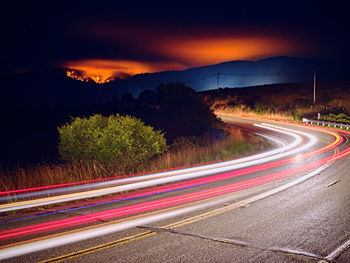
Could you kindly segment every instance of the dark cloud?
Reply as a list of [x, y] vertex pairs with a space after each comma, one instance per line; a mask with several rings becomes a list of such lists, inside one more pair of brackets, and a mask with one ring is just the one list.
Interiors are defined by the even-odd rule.
[[24, 1], [15, 3], [3, 9], [2, 23], [2, 32], [6, 37], [2, 48], [2, 52], [6, 60], [3, 66], [9, 71], [51, 65], [58, 65], [66, 61], [84, 59], [111, 59], [138, 60], [155, 62], [166, 61], [172, 58], [166, 54], [159, 54], [152, 49], [153, 43], [172, 41], [172, 39], [182, 39], [189, 37], [201, 39], [206, 37], [255, 36], [261, 37], [274, 35], [298, 43], [297, 48], [303, 47], [306, 51], [302, 55], [330, 58], [349, 58], [348, 50], [349, 38], [348, 33], [349, 25], [345, 4], [329, 1], [325, 3], [318, 1], [273, 1], [216, 1], [211, 3], [183, 1], [142, 1], [138, 2], [116, 1]]

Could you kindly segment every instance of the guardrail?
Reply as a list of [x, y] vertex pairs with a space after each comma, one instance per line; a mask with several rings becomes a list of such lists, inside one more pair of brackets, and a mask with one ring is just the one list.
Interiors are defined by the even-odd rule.
[[328, 127], [341, 128], [341, 129], [344, 128], [348, 130], [350, 129], [350, 125], [346, 124], [339, 123], [333, 122], [322, 121], [318, 120], [313, 120], [304, 118], [303, 117], [302, 122], [307, 123], [314, 124], [316, 125]]

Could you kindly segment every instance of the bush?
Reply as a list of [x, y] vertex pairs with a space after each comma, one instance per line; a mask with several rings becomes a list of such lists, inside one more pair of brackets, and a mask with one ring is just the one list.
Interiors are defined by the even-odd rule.
[[294, 111], [293, 114], [293, 119], [296, 121], [301, 121], [302, 119], [302, 113], [299, 111]]
[[332, 113], [331, 113], [327, 115], [322, 117], [322, 119], [327, 121], [334, 122], [342, 123], [346, 124], [350, 124], [350, 116], [347, 115], [343, 113], [336, 115]]
[[270, 110], [261, 105], [254, 105], [254, 112], [259, 115], [269, 114], [270, 112]]
[[127, 116], [113, 115], [106, 117], [99, 115], [95, 115], [88, 118], [81, 118], [77, 117], [72, 119], [71, 122], [59, 127], [58, 130], [60, 137], [59, 148], [59, 153], [62, 159], [70, 161], [97, 162], [104, 164], [130, 165], [136, 162], [145, 160], [157, 154], [163, 153], [167, 149], [165, 137], [160, 131], [156, 131], [151, 127], [146, 125], [140, 120], [134, 117]]

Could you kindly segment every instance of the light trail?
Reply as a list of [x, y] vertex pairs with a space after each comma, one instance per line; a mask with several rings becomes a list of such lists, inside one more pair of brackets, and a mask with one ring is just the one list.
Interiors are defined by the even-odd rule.
[[[113, 224], [77, 232], [77, 233], [66, 234], [62, 236], [58, 236], [33, 242], [20, 245], [8, 246], [5, 248], [0, 248], [0, 259], [4, 259], [37, 251], [48, 248], [83, 240], [94, 237], [96, 237], [115, 232], [142, 224], [153, 222], [178, 215], [195, 211], [194, 207], [188, 207], [181, 209], [168, 212], [165, 214], [158, 214], [154, 216], [146, 218], [140, 218], [137, 220], [125, 222], [121, 224]], [[339, 159], [349, 155], [350, 149], [348, 148], [337, 154], [303, 166], [272, 174], [263, 177], [268, 183], [268, 180], [275, 180], [288, 176], [289, 173], [293, 174], [293, 169], [297, 173], [307, 169], [311, 169], [314, 167], [319, 167], [318, 169], [307, 175], [309, 177], [302, 176], [303, 180], [320, 172], [328, 163]], [[203, 192], [194, 193], [198, 196], [181, 196], [184, 198], [198, 200], [202, 198], [197, 194], [202, 193], [203, 196], [212, 194], [213, 197], [217, 194], [213, 192]], [[231, 190], [222, 187], [206, 190], [207, 191], [217, 190], [217, 193], [226, 191], [230, 192]], [[249, 181], [241, 182], [253, 185], [260, 182]], [[208, 203], [204, 203], [198, 210], [208, 206]], [[273, 189], [274, 193], [279, 192], [278, 188]], [[322, 152], [322, 148], [313, 152]], [[326, 148], [331, 149], [330, 144], [325, 147]], [[260, 183], [264, 183], [263, 179], [255, 178], [261, 180]], [[143, 209], [139, 207], [134, 207], [134, 209]], [[110, 214], [105, 214], [105, 216], [113, 216]], [[301, 178], [295, 181], [301, 182]], [[154, 204], [155, 206], [163, 204], [161, 203], [157, 204]], [[227, 187], [235, 187], [232, 185], [226, 186]], [[240, 187], [244, 188], [244, 184]], [[240, 186], [236, 185], [237, 189]], [[336, 143], [332, 142], [334, 146]], [[339, 139], [338, 142], [343, 140]], [[254, 196], [253, 199], [258, 197]], [[164, 200], [157, 200], [159, 201], [165, 201]], [[103, 211], [107, 213], [109, 211]], [[308, 152], [305, 156], [309, 154]]]
[[[60, 220], [8, 230], [0, 232], [0, 240], [4, 240], [16, 237], [22, 237], [28, 235], [37, 234], [42, 232], [84, 224], [85, 224], [99, 220], [104, 220], [112, 218], [124, 216], [132, 214], [145, 212], [150, 210], [159, 209], [164, 207], [177, 205], [186, 202], [190, 202], [210, 197], [244, 189], [269, 182], [283, 178], [290, 175], [306, 171], [323, 165], [328, 162], [336, 159], [340, 156], [344, 156], [344, 152], [348, 154], [350, 148], [345, 151], [323, 159], [294, 168], [278, 172], [252, 179], [246, 180], [242, 182], [232, 184], [196, 192], [149, 202], [129, 206], [90, 214], [82, 216], [78, 216]], [[232, 173], [216, 175], [218, 176], [227, 177], [232, 175]], [[201, 180], [208, 180], [208, 178], [202, 178]], [[212, 177], [209, 180], [215, 181]]]
[[257, 133], [255, 134], [261, 137], [266, 138], [271, 141], [276, 142], [274, 143], [282, 145], [281, 152], [284, 152], [285, 150], [286, 144], [279, 140], [267, 135], [259, 133]]
[[[220, 203], [218, 199], [213, 201], [190, 207], [186, 207], [153, 215], [149, 215], [142, 218], [131, 219], [130, 221], [114, 223], [110, 222], [101, 227], [88, 228], [82, 231], [65, 234], [48, 238], [40, 239], [30, 243], [26, 243], [0, 248], [0, 260], [14, 257], [54, 247], [97, 237], [113, 233], [140, 225], [146, 224], [185, 214], [191, 212], [206, 208]], [[239, 207], [241, 203], [251, 203], [262, 199], [284, 190], [303, 181], [304, 181], [317, 174], [329, 166], [329, 164], [324, 164], [324, 166], [320, 167], [314, 171], [286, 185], [281, 186], [239, 202], [217, 209], [213, 215]]]
[[[151, 180], [124, 185], [76, 193], [63, 195], [31, 200], [19, 202], [0, 205], [0, 212], [4, 212], [33, 207], [82, 199], [115, 193], [135, 189], [147, 187], [171, 182], [184, 180], [197, 177], [205, 176], [213, 174], [225, 172], [231, 170], [238, 169], [267, 162], [293, 154], [304, 150], [310, 147], [316, 143], [316, 138], [309, 134], [284, 128], [280, 129], [277, 126], [273, 127], [267, 127], [260, 125], [256, 125], [267, 129], [289, 135], [295, 138], [295, 141], [288, 146], [280, 148], [279, 151], [292, 148], [301, 143], [302, 139], [299, 135], [292, 133], [293, 132], [301, 134], [309, 138], [311, 140], [302, 146], [293, 150], [287, 152], [283, 152], [275, 155], [249, 161], [242, 162], [243, 159], [247, 160], [251, 157], [242, 158], [240, 162], [236, 164], [222, 166], [224, 165], [222, 163], [209, 165], [202, 167], [195, 167], [199, 171], [160, 178], [152, 179]], [[151, 176], [151, 178], [160, 176], [156, 174]], [[172, 171], [169, 173], [180, 173], [177, 171]], [[264, 154], [260, 154], [259, 156], [264, 156]], [[211, 166], [211, 170], [207, 168]], [[147, 177], [149, 180], [150, 176]], [[214, 167], [219, 165], [219, 167]]]
[[[159, 187], [148, 190], [143, 191], [139, 194], [133, 194], [120, 197], [104, 202], [97, 203], [90, 205], [88, 205], [55, 211], [36, 215], [29, 216], [22, 218], [15, 218], [11, 220], [4, 221], [2, 222], [13, 221], [17, 221], [23, 219], [32, 218], [45, 215], [64, 212], [69, 211], [81, 209], [89, 207], [96, 206], [118, 202], [136, 198], [149, 196], [178, 190], [207, 184], [209, 183], [227, 179], [267, 169], [272, 168], [293, 162], [300, 159], [306, 158], [314, 154], [318, 154], [322, 152], [330, 150], [339, 145], [343, 140], [341, 136], [337, 136], [335, 141], [328, 145], [312, 152], [307, 153], [301, 156], [295, 157], [288, 159], [282, 160], [272, 163], [265, 164], [258, 167], [253, 167], [218, 175], [197, 179], [175, 184]], [[331, 134], [335, 137], [337, 135]]]
[[59, 210], [52, 211], [21, 217], [4, 220], [0, 222], [0, 224], [5, 223], [23, 220], [26, 219], [37, 218], [43, 216], [73, 211], [81, 209], [94, 207], [102, 205], [110, 204], [125, 201], [139, 198], [146, 197], [159, 194], [172, 192], [175, 191], [182, 190], [202, 185], [205, 184], [193, 184], [188, 186], [184, 186], [183, 187], [184, 183], [180, 183], [167, 186], [156, 187], [147, 191], [140, 191], [140, 193], [134, 194], [130, 194], [123, 196], [119, 196], [116, 198], [109, 198], [109, 200], [101, 202], [75, 207]]
[[149, 202], [103, 211], [81, 216], [77, 216], [34, 225], [7, 230], [0, 232], [0, 240], [5, 240], [17, 237], [23, 237], [27, 235], [31, 235], [53, 230], [70, 227], [113, 218], [139, 213], [162, 208], [169, 206], [172, 206], [194, 201], [239, 190], [244, 189], [275, 180], [280, 179], [286, 176], [314, 168], [316, 164], [315, 163], [306, 165], [296, 168], [248, 180], [241, 182], [192, 193], [182, 195]]
[[[328, 167], [332, 163], [329, 163], [311, 172], [304, 176], [285, 185], [275, 188], [271, 190], [258, 195], [242, 201], [233, 203], [226, 206], [217, 208], [213, 210], [188, 218], [163, 226], [157, 228], [161, 229], [173, 229], [182, 226], [194, 223], [235, 209], [239, 207], [243, 204], [250, 204], [257, 201], [289, 188], [310, 178], [316, 175]], [[117, 246], [119, 246], [142, 239], [150, 237], [155, 235], [158, 233], [150, 230], [134, 235], [125, 237], [120, 239], [105, 243], [99, 244], [99, 245], [80, 250], [67, 254], [62, 255], [57, 257], [48, 259], [40, 262], [40, 263], [59, 262], [69, 260], [90, 254], [91, 254]], [[226, 197], [227, 201], [232, 201]], [[150, 222], [144, 222], [145, 225]], [[212, 205], [213, 201], [210, 202]], [[208, 202], [205, 203], [208, 205]]]
[[[58, 193], [75, 191], [79, 190], [90, 189], [94, 187], [102, 187], [110, 185], [128, 183], [143, 180], [148, 180], [162, 177], [199, 171], [232, 165], [239, 163], [250, 161], [277, 154], [286, 151], [295, 147], [302, 142], [299, 138], [294, 137], [294, 141], [287, 146], [282, 142], [269, 136], [264, 136], [283, 145], [282, 147], [269, 151], [263, 153], [227, 161], [180, 169], [143, 175], [129, 177], [121, 179], [116, 177], [83, 181], [57, 185], [46, 186], [31, 188], [15, 190], [0, 192], [0, 195], [11, 194], [15, 193], [15, 195], [0, 197], [0, 201], [4, 201], [8, 200], [40, 196], [46, 195], [50, 195]], [[36, 191], [38, 192], [19, 194], [16, 193], [26, 192], [29, 191]], [[58, 188], [56, 189], [45, 190], [43, 189]], [[71, 186], [71, 185], [81, 184], [77, 186]], [[293, 135], [288, 134], [288, 135], [293, 137]]]

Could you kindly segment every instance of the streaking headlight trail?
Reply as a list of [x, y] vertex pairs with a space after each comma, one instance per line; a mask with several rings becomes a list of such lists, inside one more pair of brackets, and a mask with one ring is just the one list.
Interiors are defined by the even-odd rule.
[[[52, 202], [61, 202], [67, 200], [73, 200], [123, 191], [127, 189], [135, 189], [180, 181], [184, 182], [165, 185], [163, 189], [180, 189], [180, 187], [188, 187], [205, 184], [260, 171], [265, 171], [262, 175], [246, 178], [242, 177], [241, 181], [218, 186], [214, 185], [206, 189], [201, 188], [189, 193], [184, 193], [145, 202], [141, 202], [97, 212], [16, 228], [0, 231], [0, 240], [5, 240], [62, 229], [69, 227], [80, 227], [99, 220], [108, 220], [109, 222], [89, 226], [33, 240], [24, 241], [20, 244], [10, 244], [0, 248], [0, 260], [37, 251], [108, 234], [129, 228], [192, 212], [231, 200], [235, 196], [234, 192], [278, 180], [295, 174], [308, 173], [288, 183], [251, 197], [241, 202], [248, 203], [256, 201], [283, 190], [316, 175], [327, 167], [333, 162], [350, 154], [350, 148], [346, 148], [339, 152], [337, 148], [333, 155], [320, 155], [319, 159], [309, 159], [305, 162], [296, 162], [296, 160], [302, 160], [333, 149], [343, 143], [343, 137], [333, 132], [322, 130], [317, 131], [333, 136], [334, 140], [325, 146], [311, 150], [317, 141], [316, 137], [308, 133], [264, 123], [258, 126], [293, 138], [292, 143], [284, 145], [281, 141], [282, 147], [278, 148], [278, 152], [267, 156], [262, 154], [257, 158], [247, 157], [227, 162], [202, 166], [167, 172], [141, 176], [141, 181], [126, 181], [131, 183], [84, 192], [51, 197], [3, 205], [0, 208], [14, 210], [24, 208], [28, 205], [38, 206]], [[227, 209], [231, 206], [238, 207], [237, 202], [221, 209]], [[157, 189], [149, 189], [149, 193], [157, 193]], [[266, 170], [279, 167], [281, 169], [270, 171]], [[284, 159], [284, 158], [294, 154], [300, 155]], [[293, 162], [293, 166], [282, 166]], [[223, 163], [230, 163], [224, 166]]]
[[[95, 187], [99, 187], [99, 188], [112, 185], [118, 185], [147, 180], [174, 175], [182, 174], [205, 170], [227, 166], [249, 161], [259, 159], [277, 154], [291, 149], [297, 146], [301, 143], [301, 139], [294, 134], [288, 133], [284, 133], [291, 137], [295, 139], [287, 145], [281, 141], [269, 136], [263, 135], [268, 139], [282, 145], [282, 147], [278, 148], [262, 153], [245, 157], [227, 161], [193, 167], [149, 174], [120, 179], [104, 181], [100, 182], [92, 183], [88, 183], [81, 185], [66, 187], [61, 187], [58, 185], [54, 185], [51, 187], [60, 187], [57, 189], [43, 190], [45, 187], [41, 187], [8, 191], [0, 192], [0, 195], [10, 194], [18, 192], [30, 191], [39, 190], [35, 192], [0, 197], [0, 201], [15, 199], [34, 197], [38, 196], [53, 195], [58, 193], [74, 191], [81, 191], [85, 189], [90, 189]], [[67, 184], [62, 184], [61, 186], [65, 186]], [[52, 186], [45, 186], [49, 188]], [[79, 183], [85, 183], [83, 182], [76, 182]], [[283, 132], [278, 131], [277, 132], [283, 133]]]
[[[33, 207], [70, 201], [94, 197], [125, 191], [147, 187], [178, 181], [225, 172], [263, 163], [285, 157], [307, 149], [311, 147], [316, 143], [316, 139], [313, 135], [302, 132], [271, 125], [256, 125], [256, 126], [291, 136], [295, 140], [290, 144], [277, 149], [278, 153], [276, 153], [276, 150], [267, 152], [267, 156], [263, 153], [254, 156], [253, 161], [251, 157], [247, 157], [232, 161], [190, 168], [186, 169], [184, 174], [183, 171], [174, 171], [166, 172], [161, 175], [157, 174], [145, 176], [146, 181], [139, 182], [123, 185], [76, 193], [50, 197], [31, 200], [19, 202], [0, 205], [0, 212], [4, 212]], [[293, 148], [302, 143], [301, 135], [302, 135], [308, 138], [309, 142], [299, 147]], [[158, 177], [162, 176], [161, 178], [151, 179], [150, 178]], [[192, 171], [194, 172], [188, 172], [188, 170]]]

